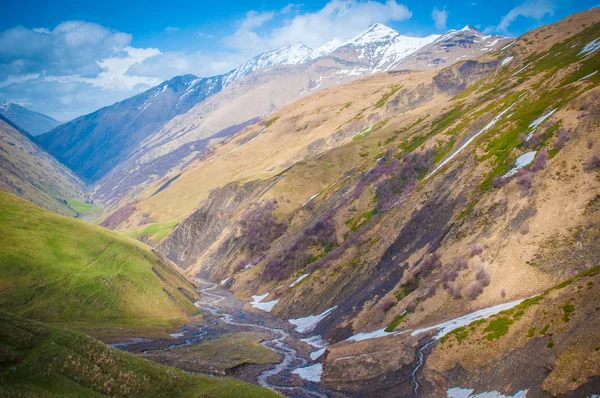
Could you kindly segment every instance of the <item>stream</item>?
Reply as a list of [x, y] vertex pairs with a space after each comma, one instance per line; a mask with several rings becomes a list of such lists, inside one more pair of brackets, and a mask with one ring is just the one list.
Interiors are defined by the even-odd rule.
[[272, 333], [275, 337], [271, 340], [263, 341], [261, 344], [266, 347], [272, 349], [281, 355], [283, 359], [280, 363], [275, 364], [273, 367], [262, 372], [257, 379], [259, 385], [281, 392], [289, 396], [300, 396], [324, 398], [328, 397], [328, 394], [320, 392], [315, 388], [307, 385], [291, 385], [271, 382], [269, 379], [277, 375], [284, 374], [288, 374], [295, 369], [307, 366], [308, 360], [298, 355], [297, 351], [286, 343], [285, 339], [290, 339], [293, 337], [288, 332], [280, 328], [276, 328], [250, 323], [236, 322], [231, 314], [225, 312], [217, 305], [227, 299], [227, 297], [218, 293], [219, 288], [216, 282], [200, 279], [196, 279], [200, 287], [199, 291], [201, 295], [201, 299], [195, 303], [197, 307], [213, 314], [226, 324], [253, 328]]

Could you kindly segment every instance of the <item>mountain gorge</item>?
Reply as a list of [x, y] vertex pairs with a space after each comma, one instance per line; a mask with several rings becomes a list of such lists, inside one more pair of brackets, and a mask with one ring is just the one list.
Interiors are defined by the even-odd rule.
[[[298, 43], [259, 55], [226, 74], [208, 78], [181, 75], [138, 95], [59, 126], [35, 139], [0, 116], [0, 189], [0, 228], [6, 237], [0, 245], [0, 319], [9, 326], [0, 335], [0, 368], [0, 395], [54, 393], [153, 396], [266, 396], [274, 391], [292, 397], [592, 397], [600, 391], [600, 323], [597, 287], [600, 277], [600, 8], [594, 8], [512, 38], [485, 35], [471, 26], [422, 38], [405, 36], [379, 23], [345, 41], [333, 40], [314, 50]], [[203, 373], [237, 378], [260, 386], [226, 378], [207, 377]], [[94, 219], [97, 225], [63, 216]], [[84, 205], [95, 206], [91, 213], [80, 212]], [[108, 348], [86, 334], [114, 346]]]

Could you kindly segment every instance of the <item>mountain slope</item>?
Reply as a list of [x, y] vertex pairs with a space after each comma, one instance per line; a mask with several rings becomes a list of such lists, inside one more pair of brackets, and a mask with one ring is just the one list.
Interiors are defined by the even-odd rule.
[[0, 115], [3, 116], [10, 121], [33, 136], [36, 136], [44, 133], [61, 124], [62, 123], [50, 117], [27, 109], [16, 104], [7, 102], [0, 100]]
[[264, 388], [233, 379], [207, 376], [199, 373], [191, 374], [178, 369], [157, 364], [109, 347], [82, 333], [67, 329], [52, 327], [6, 313], [0, 312], [0, 321], [3, 327], [0, 333], [0, 342], [3, 367], [0, 371], [0, 395], [7, 397], [33, 396], [38, 397], [79, 396], [91, 397], [110, 396], [230, 397], [278, 397], [276, 393]]
[[0, 116], [0, 188], [6, 191], [11, 192], [45, 208], [64, 215], [77, 216], [78, 212], [69, 205], [68, 200], [71, 204], [84, 202], [86, 197], [84, 192], [85, 186], [70, 170], [58, 162], [35, 143], [26, 133], [21, 131], [9, 121]]
[[[598, 376], [596, 363], [581, 358], [597, 358], [598, 323], [586, 320], [597, 315], [594, 292], [597, 276], [569, 285], [576, 275], [590, 276], [600, 262], [599, 149], [600, 107], [600, 9], [594, 9], [527, 33], [511, 45], [438, 71], [381, 74], [317, 92], [285, 107], [214, 149], [209, 157], [192, 162], [175, 180], [151, 187], [139, 197], [131, 223], [143, 212], [175, 218], [190, 213], [157, 248], [189, 272], [225, 282], [235, 296], [249, 300], [256, 295], [273, 304], [271, 313], [299, 324], [316, 319], [311, 330], [298, 328], [307, 337], [323, 336], [329, 346], [319, 363], [324, 367], [323, 383], [362, 396], [409, 396], [418, 387], [424, 396], [445, 396], [452, 386], [485, 392], [487, 385], [509, 396], [528, 388], [534, 396], [544, 396], [544, 389], [556, 395], [579, 396], [592, 392]], [[432, 338], [443, 327], [477, 310], [489, 317], [458, 330], [443, 342]], [[538, 295], [544, 299], [535, 315], [527, 311], [534, 303], [518, 301]], [[543, 295], [549, 289], [570, 285], [564, 290]], [[426, 356], [424, 367], [419, 367], [419, 351]], [[526, 336], [534, 325], [534, 340]]]
[[140, 243], [92, 224], [51, 213], [10, 194], [0, 191], [0, 232], [3, 237], [0, 243], [0, 284], [2, 288], [0, 299], [0, 310], [6, 311], [33, 319], [56, 323], [78, 325], [88, 328], [131, 328], [144, 327], [145, 333], [151, 333], [154, 328], [163, 329], [172, 328], [197, 311], [191, 301], [198, 298], [193, 284]]
[[[40, 137], [40, 142], [53, 154], [87, 180], [96, 184], [94, 192], [97, 199], [111, 207], [124, 198], [128, 200], [151, 183], [169, 174], [174, 174], [191, 160], [199, 156], [227, 137], [284, 105], [316, 90], [382, 71], [396, 69], [407, 56], [439, 38], [433, 35], [425, 38], [407, 37], [379, 23], [345, 42], [331, 42], [313, 51], [300, 43], [260, 54], [227, 74], [206, 79], [196, 79], [192, 77], [176, 78], [133, 98], [78, 119]], [[176, 79], [186, 80], [190, 87], [180, 90], [170, 87]], [[179, 95], [185, 99], [185, 106], [172, 105], [179, 103]], [[472, 42], [473, 49], [485, 45], [479, 42]], [[163, 96], [174, 97], [173, 101], [162, 101]], [[154, 120], [148, 119], [147, 112], [152, 112]]]

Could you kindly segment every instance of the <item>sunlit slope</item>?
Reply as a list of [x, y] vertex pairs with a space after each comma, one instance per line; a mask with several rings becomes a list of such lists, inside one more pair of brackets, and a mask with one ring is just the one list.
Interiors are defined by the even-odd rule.
[[5, 313], [0, 312], [0, 357], [3, 365], [0, 371], [0, 397], [52, 397], [56, 396], [93, 397], [101, 396], [202, 397], [277, 397], [276, 393], [261, 387], [230, 378], [211, 377], [200, 374], [191, 374], [178, 369], [157, 364], [109, 347], [82, 333], [65, 328], [50, 327], [43, 324]]
[[8, 193], [0, 191], [0, 309], [30, 318], [52, 322], [76, 324], [86, 326], [137, 326], [141, 325], [163, 327], [175, 324], [197, 310], [184, 294], [193, 299], [197, 298], [193, 285], [178, 272], [162, 261], [146, 247], [131, 239], [88, 223], [51, 213]]

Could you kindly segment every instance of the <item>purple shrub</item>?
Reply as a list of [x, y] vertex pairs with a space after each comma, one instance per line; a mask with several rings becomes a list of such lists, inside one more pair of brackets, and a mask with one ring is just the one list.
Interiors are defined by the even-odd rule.
[[467, 297], [471, 300], [473, 300], [483, 293], [483, 285], [481, 281], [476, 280], [470, 284], [467, 290]]
[[483, 267], [477, 272], [476, 276], [476, 280], [480, 282], [483, 286], [487, 286], [489, 285], [491, 281], [491, 277], [488, 271], [483, 268]]
[[483, 253], [483, 249], [479, 244], [475, 243], [474, 243], [470, 245], [469, 249], [471, 258], [481, 254]]
[[287, 228], [286, 224], [278, 223], [272, 211], [276, 208], [277, 203], [274, 199], [255, 203], [242, 214], [239, 221], [242, 243], [247, 249], [250, 255], [255, 255], [263, 252], [269, 249], [271, 242], [285, 232]]
[[502, 289], [501, 292], [501, 297], [504, 298], [506, 297], [506, 293], [504, 289]]
[[588, 149], [592, 149], [594, 144], [594, 142], [593, 138], [590, 137], [587, 142], [587, 147]]
[[462, 285], [458, 283], [453, 282], [449, 284], [448, 288], [448, 292], [453, 298], [458, 299], [462, 298]]
[[600, 156], [595, 154], [590, 157], [586, 163], [586, 170], [590, 172], [598, 170], [600, 170]]
[[521, 195], [523, 196], [527, 196], [531, 187], [532, 187], [532, 175], [526, 172], [524, 172], [519, 174], [517, 178], [517, 182], [521, 189]]
[[565, 144], [570, 140], [570, 135], [566, 129], [561, 127], [558, 132], [558, 137], [555, 146], [556, 149], [560, 149], [564, 148]]
[[411, 313], [415, 312], [416, 306], [417, 306], [415, 302], [413, 301], [412, 301], [407, 305], [406, 310], [407, 312]]
[[519, 233], [520, 231], [521, 235], [527, 235], [529, 232], [529, 226], [525, 223], [523, 223], [519, 228]]
[[394, 300], [390, 298], [386, 298], [381, 302], [380, 306], [381, 310], [385, 313], [387, 313], [395, 304]]
[[495, 176], [492, 180], [492, 187], [496, 189], [501, 187], [503, 186], [505, 182], [505, 178], [502, 176]]
[[534, 133], [533, 133], [527, 143], [530, 148], [534, 148], [537, 146], [541, 139], [543, 135], [541, 132], [536, 132]]
[[548, 152], [546, 148], [542, 148], [538, 153], [533, 164], [532, 169], [535, 171], [544, 170], [547, 166], [547, 162], [549, 157]]

